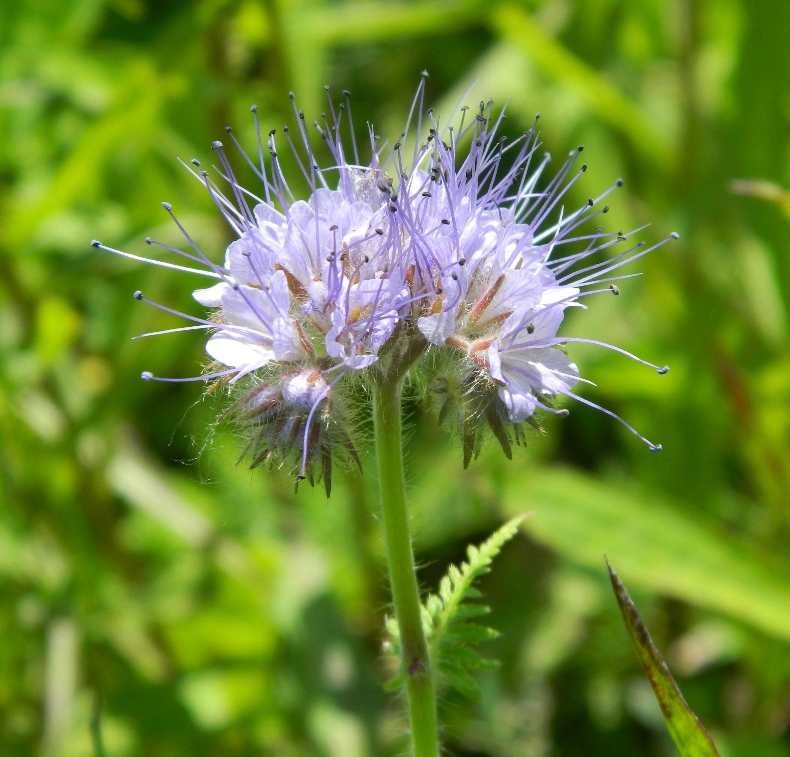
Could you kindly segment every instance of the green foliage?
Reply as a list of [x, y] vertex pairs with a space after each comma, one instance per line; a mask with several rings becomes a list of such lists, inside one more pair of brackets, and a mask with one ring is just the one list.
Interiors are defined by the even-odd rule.
[[91, 753], [91, 704], [101, 693], [103, 742], [108, 757], [277, 754], [286, 757], [386, 757], [403, 753], [397, 703], [380, 693], [381, 620], [387, 600], [370, 456], [359, 446], [365, 475], [334, 480], [332, 502], [303, 486], [295, 497], [290, 479], [235, 465], [246, 441], [216, 419], [226, 406], [197, 385], [155, 386], [138, 380], [142, 370], [173, 376], [196, 375], [205, 357], [201, 341], [189, 333], [132, 342], [135, 335], [182, 324], [133, 300], [133, 290], [197, 316], [190, 277], [106, 256], [88, 246], [92, 238], [146, 255], [145, 236], [180, 244], [158, 202], [170, 201], [207, 255], [220, 262], [230, 237], [212, 203], [175, 160], [210, 157], [209, 145], [231, 124], [240, 142], [255, 149], [249, 106], [257, 102], [262, 127], [279, 129], [290, 116], [290, 89], [311, 119], [325, 108], [323, 84], [352, 91], [356, 123], [373, 122], [382, 137], [400, 133], [421, 69], [429, 70], [427, 103], [445, 115], [475, 81], [470, 100], [508, 101], [507, 135], [517, 137], [540, 111], [544, 148], [555, 156], [547, 177], [568, 150], [582, 143], [591, 169], [566, 194], [569, 209], [624, 177], [605, 222], [611, 230], [638, 228], [652, 242], [677, 229], [682, 241], [632, 267], [646, 275], [622, 283], [620, 297], [588, 297], [589, 310], [568, 312], [561, 332], [612, 342], [673, 369], [661, 377], [612, 353], [573, 344], [568, 352], [596, 387], [584, 386], [585, 396], [615, 411], [665, 448], [651, 456], [610, 418], [570, 402], [568, 419], [541, 418], [545, 436], [526, 427], [527, 448], [512, 445], [511, 463], [490, 443], [464, 472], [460, 444], [408, 404], [408, 480], [420, 575], [431, 587], [492, 524], [529, 509], [535, 512], [485, 582], [500, 669], [478, 671], [482, 703], [446, 690], [443, 709], [448, 752], [463, 757], [666, 755], [671, 748], [659, 709], [622, 634], [600, 563], [605, 552], [617, 563], [694, 711], [709, 727], [722, 754], [789, 757], [787, 702], [790, 672], [787, 545], [790, 539], [790, 266], [787, 205], [790, 6], [785, 0], [681, 0], [365, 1], [20, 0], [0, 3], [0, 654], [0, 755], [78, 757]]
[[505, 511], [515, 513], [527, 507], [533, 508], [536, 514], [524, 527], [533, 537], [577, 565], [595, 569], [604, 552], [628, 572], [634, 585], [720, 612], [784, 641], [790, 640], [790, 564], [785, 555], [771, 556], [748, 541], [724, 533], [718, 524], [696, 513], [684, 511], [671, 501], [655, 496], [647, 497], [626, 487], [613, 484], [603, 486], [587, 476], [562, 470], [533, 470], [527, 477], [509, 480], [503, 493]]
[[[489, 609], [476, 601], [482, 596], [473, 585], [477, 579], [489, 572], [491, 563], [506, 543], [512, 539], [527, 516], [522, 515], [512, 518], [479, 546], [469, 545], [467, 549], [467, 560], [458, 567], [452, 564], [440, 582], [438, 593], [429, 595], [423, 606], [423, 623], [431, 661], [439, 675], [460, 692], [472, 699], [480, 699], [480, 689], [471, 671], [495, 667], [496, 663], [481, 656], [474, 647], [498, 637], [498, 632], [473, 620], [489, 613]], [[400, 653], [398, 628], [394, 618], [388, 618], [387, 629], [391, 636], [390, 650], [397, 659]], [[400, 687], [404, 673], [402, 670], [389, 687]]]
[[668, 729], [682, 757], [719, 757], [718, 751], [704, 728], [685, 701], [658, 649], [654, 645], [646, 627], [620, 579], [610, 565], [608, 565], [611, 582], [630, 638], [645, 673], [653, 689], [662, 711]]

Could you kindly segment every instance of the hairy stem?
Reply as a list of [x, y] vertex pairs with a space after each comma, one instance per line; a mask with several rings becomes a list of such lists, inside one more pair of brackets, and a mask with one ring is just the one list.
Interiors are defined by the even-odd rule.
[[384, 532], [393, 602], [400, 635], [402, 655], [401, 664], [406, 682], [411, 732], [415, 757], [438, 757], [439, 752], [434, 678], [422, 625], [420, 601], [410, 536], [404, 486], [401, 417], [401, 400], [403, 375], [375, 382], [373, 392], [374, 425]]

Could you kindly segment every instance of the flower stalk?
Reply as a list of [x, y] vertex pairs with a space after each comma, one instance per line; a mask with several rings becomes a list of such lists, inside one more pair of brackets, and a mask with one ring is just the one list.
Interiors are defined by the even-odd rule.
[[438, 737], [434, 675], [422, 623], [420, 600], [413, 555], [406, 503], [403, 467], [401, 404], [403, 378], [401, 374], [378, 379], [373, 385], [373, 416], [384, 534], [393, 602], [401, 640], [401, 663], [406, 689], [414, 757], [438, 757]]

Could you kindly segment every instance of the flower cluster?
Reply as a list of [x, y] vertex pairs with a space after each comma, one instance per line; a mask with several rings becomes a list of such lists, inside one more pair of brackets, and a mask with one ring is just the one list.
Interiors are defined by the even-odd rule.
[[[519, 424], [539, 410], [560, 414], [553, 401], [561, 394], [594, 405], [571, 390], [580, 380], [578, 368], [563, 349], [567, 343], [587, 340], [557, 336], [565, 311], [589, 294], [619, 292], [610, 273], [652, 250], [641, 242], [610, 258], [600, 254], [627, 239], [622, 233], [606, 233], [601, 226], [585, 231], [592, 219], [609, 211], [603, 200], [620, 183], [568, 213], [563, 200], [587, 167], [578, 163], [581, 147], [573, 151], [551, 181], [541, 181], [550, 157], [539, 155], [537, 124], [512, 142], [499, 135], [503, 114], [495, 117], [489, 102], [474, 110], [460, 106], [444, 125], [424, 105], [423, 79], [401, 138], [389, 147], [370, 130], [370, 159], [362, 161], [351, 122], [349, 94], [313, 127], [331, 156], [330, 166], [320, 166], [303, 113], [294, 106], [296, 128], [283, 134], [309, 192], [308, 200], [296, 199], [280, 162], [275, 130], [263, 139], [254, 107], [259, 161], [250, 160], [228, 128], [228, 135], [261, 182], [260, 198], [238, 183], [221, 143], [213, 144], [225, 193], [195, 159], [190, 170], [204, 185], [237, 238], [227, 249], [223, 264], [214, 263], [194, 242], [166, 202], [164, 206], [190, 246], [188, 252], [145, 240], [191, 259], [199, 268], [155, 261], [159, 265], [194, 272], [215, 280], [212, 286], [194, 291], [195, 299], [212, 312], [208, 319], [179, 314], [212, 333], [205, 347], [214, 364], [200, 379], [245, 386], [234, 408], [255, 429], [251, 439], [253, 462], [282, 462], [295, 450], [301, 475], [312, 477], [313, 462], [321, 461], [321, 473], [328, 482], [333, 450], [339, 447], [356, 455], [347, 427], [343, 387], [402, 375], [415, 363], [441, 352], [445, 369], [460, 377], [457, 395], [467, 464], [479, 447], [480, 418], [486, 421], [509, 454], [509, 430], [520, 440]], [[130, 257], [137, 257], [94, 242], [95, 246]], [[601, 344], [638, 360], [618, 347]], [[436, 383], [447, 387], [447, 374]]]

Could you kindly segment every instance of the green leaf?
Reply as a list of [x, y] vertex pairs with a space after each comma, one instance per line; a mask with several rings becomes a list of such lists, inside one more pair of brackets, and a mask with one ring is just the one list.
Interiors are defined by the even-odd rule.
[[624, 586], [607, 560], [611, 582], [630, 637], [642, 667], [650, 682], [662, 711], [668, 730], [682, 757], [718, 757], [719, 753], [704, 728], [685, 701], [660, 653], [653, 643], [648, 631]]
[[479, 701], [481, 697], [479, 686], [474, 678], [468, 673], [461, 669], [447, 667], [442, 670], [442, 674], [455, 689], [469, 698], [475, 701]]
[[429, 596], [425, 603], [426, 620], [428, 640], [431, 657], [439, 672], [457, 690], [475, 700], [479, 695], [476, 684], [467, 671], [488, 668], [492, 664], [477, 653], [472, 647], [483, 641], [490, 640], [498, 635], [495, 630], [469, 622], [457, 622], [487, 612], [487, 608], [468, 600], [480, 598], [480, 594], [472, 585], [477, 578], [488, 572], [490, 564], [505, 543], [513, 537], [526, 516], [520, 515], [506, 523], [479, 547], [470, 544], [467, 550], [467, 561], [459, 568], [454, 565], [450, 566], [447, 574], [440, 583], [438, 595]]
[[[507, 522], [479, 547], [471, 545], [467, 548], [467, 561], [460, 566], [450, 565], [446, 576], [440, 581], [438, 593], [427, 596], [422, 608], [423, 624], [431, 660], [439, 675], [460, 692], [473, 699], [479, 699], [479, 688], [468, 671], [495, 668], [496, 663], [481, 657], [473, 647], [478, 644], [499, 637], [498, 631], [468, 621], [472, 618], [487, 614], [488, 610], [485, 606], [468, 601], [481, 597], [480, 592], [471, 585], [476, 579], [488, 572], [491, 562], [501, 549], [517, 532], [521, 524], [527, 516], [522, 514]], [[391, 638], [388, 650], [396, 657], [400, 657], [400, 642], [397, 624], [392, 617], [385, 622]], [[391, 681], [388, 688], [397, 688], [396, 681]]]
[[717, 524], [697, 514], [686, 513], [668, 499], [612, 483], [603, 484], [581, 474], [562, 468], [529, 470], [528, 475], [508, 479], [502, 502], [505, 512], [535, 511], [524, 527], [532, 537], [562, 555], [573, 564], [593, 569], [600, 564], [600, 556], [605, 553], [631, 576], [631, 584], [725, 614], [780, 639], [790, 640], [790, 568], [781, 557], [765, 555], [752, 545], [722, 533]]

